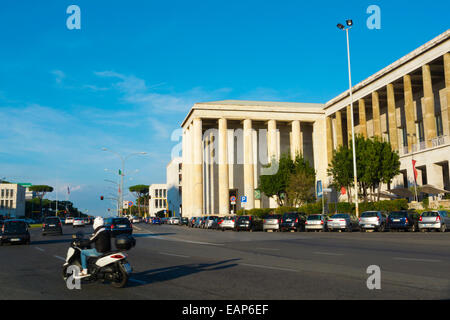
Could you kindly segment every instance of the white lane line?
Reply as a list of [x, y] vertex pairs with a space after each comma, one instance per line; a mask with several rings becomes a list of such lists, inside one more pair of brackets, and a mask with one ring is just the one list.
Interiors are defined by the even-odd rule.
[[136, 279], [130, 278], [127, 280], [141, 284], [145, 284], [143, 285], [148, 284], [144, 281], [138, 280]]
[[35, 249], [40, 250], [38, 251], [44, 252], [45, 250], [39, 247], [35, 247]]
[[396, 257], [392, 258], [395, 260], [406, 261], [423, 262], [441, 262], [441, 260], [429, 259], [423, 259], [411, 258], [407, 258]]
[[176, 254], [171, 253], [159, 252], [159, 254], [171, 256], [173, 256], [185, 258], [189, 258], [189, 256], [182, 255]]
[[243, 263], [239, 263], [239, 265], [247, 266], [252, 267], [262, 268], [275, 270], [286, 271], [297, 272], [297, 270], [284, 268], [276, 267], [261, 265], [256, 265]]
[[338, 256], [343, 256], [344, 254], [335, 253], [325, 252], [313, 252], [314, 254], [323, 255]]
[[66, 261], [66, 259], [62, 257], [55, 255], [54, 256], [54, 257], [60, 260], [65, 261]]

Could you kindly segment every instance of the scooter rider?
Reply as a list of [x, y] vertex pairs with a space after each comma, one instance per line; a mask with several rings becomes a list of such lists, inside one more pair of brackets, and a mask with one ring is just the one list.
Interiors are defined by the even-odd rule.
[[104, 226], [104, 221], [102, 217], [96, 217], [93, 224], [94, 232], [90, 239], [86, 241], [85, 245], [91, 244], [95, 242], [95, 248], [91, 249], [81, 250], [81, 258], [82, 270], [78, 277], [81, 278], [89, 276], [87, 266], [87, 257], [97, 257], [111, 251], [111, 240], [110, 233]]

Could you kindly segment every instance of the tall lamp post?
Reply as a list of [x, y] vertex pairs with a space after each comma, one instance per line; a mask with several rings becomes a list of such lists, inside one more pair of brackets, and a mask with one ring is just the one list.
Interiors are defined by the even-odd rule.
[[127, 159], [135, 155], [145, 155], [148, 153], [144, 152], [139, 152], [130, 154], [125, 157], [124, 157], [118, 153], [117, 153], [106, 148], [102, 148], [102, 151], [106, 151], [110, 152], [114, 154], [120, 158], [122, 162], [122, 169], [120, 173], [121, 177], [120, 186], [119, 200], [120, 202], [119, 207], [120, 205], [120, 216], [122, 215], [123, 209], [123, 178], [125, 174], [124, 175], [125, 162]]
[[355, 189], [355, 204], [356, 216], [359, 217], [359, 206], [358, 191], [357, 178], [356, 159], [355, 136], [354, 130], [353, 107], [352, 87], [351, 72], [350, 52], [349, 39], [349, 29], [351, 29], [353, 25], [353, 21], [349, 19], [346, 22], [347, 28], [343, 25], [339, 23], [337, 26], [340, 30], [346, 31], [347, 46], [348, 64], [349, 86], [350, 103], [351, 117], [352, 140], [353, 158], [354, 183]]

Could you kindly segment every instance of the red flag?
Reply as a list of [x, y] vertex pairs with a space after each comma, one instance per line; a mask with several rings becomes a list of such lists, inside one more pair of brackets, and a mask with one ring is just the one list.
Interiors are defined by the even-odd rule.
[[416, 164], [416, 160], [412, 160], [412, 161], [414, 176], [415, 181], [417, 181], [417, 175], [418, 175], [415, 165]]
[[346, 188], [345, 187], [341, 187], [341, 195], [345, 195], [346, 193]]

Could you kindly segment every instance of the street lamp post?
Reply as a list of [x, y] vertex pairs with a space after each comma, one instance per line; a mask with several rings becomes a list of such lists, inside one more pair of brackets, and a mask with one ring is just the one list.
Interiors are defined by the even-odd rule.
[[353, 107], [352, 87], [351, 72], [350, 48], [349, 43], [349, 30], [353, 25], [353, 21], [349, 19], [350, 20], [346, 20], [347, 28], [343, 25], [339, 23], [337, 26], [339, 29], [347, 31], [346, 32], [347, 45], [348, 65], [349, 85], [350, 105], [352, 137], [353, 165], [354, 176], [355, 196], [355, 204], [356, 216], [359, 217], [359, 206], [358, 191], [357, 178], [356, 159], [355, 136], [354, 130]]
[[125, 161], [129, 158], [134, 155], [145, 155], [148, 153], [144, 152], [139, 152], [130, 154], [125, 157], [124, 157], [118, 153], [117, 153], [106, 148], [103, 148], [102, 151], [108, 151], [114, 154], [120, 158], [122, 163], [121, 177], [120, 186], [119, 198], [120, 204], [119, 203], [120, 211], [120, 216], [122, 215], [123, 209], [123, 191], [124, 181], [123, 181], [125, 166]]

